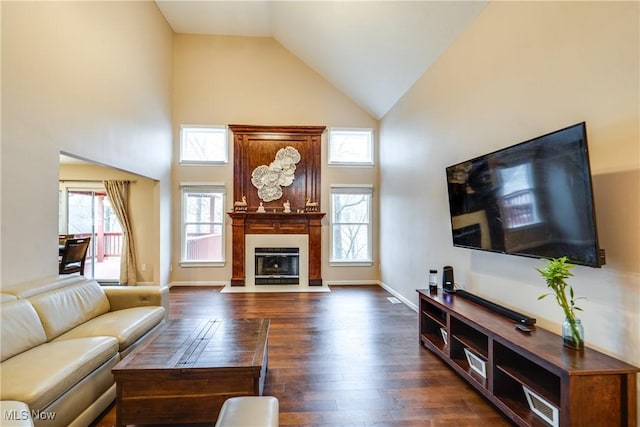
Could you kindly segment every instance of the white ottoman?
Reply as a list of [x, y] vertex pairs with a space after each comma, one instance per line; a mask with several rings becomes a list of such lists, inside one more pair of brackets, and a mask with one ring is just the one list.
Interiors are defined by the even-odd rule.
[[22, 402], [4, 400], [6, 401], [0, 401], [0, 425], [3, 427], [33, 427], [33, 423], [28, 405]]
[[279, 423], [279, 403], [276, 397], [270, 396], [245, 396], [229, 398], [225, 401], [222, 407], [217, 421], [214, 427], [278, 427]]

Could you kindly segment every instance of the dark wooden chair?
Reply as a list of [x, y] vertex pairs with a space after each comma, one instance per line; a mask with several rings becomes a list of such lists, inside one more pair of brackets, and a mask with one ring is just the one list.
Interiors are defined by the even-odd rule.
[[58, 260], [60, 263], [64, 249], [66, 240], [71, 238], [75, 238], [73, 234], [59, 234], [59, 247]]
[[82, 275], [84, 275], [84, 269], [86, 256], [91, 237], [86, 237], [84, 238], [71, 238], [65, 240], [65, 244], [59, 264], [59, 274], [69, 274], [78, 272]]
[[66, 240], [70, 238], [74, 238], [74, 235], [72, 234], [59, 234], [59, 245], [63, 246]]

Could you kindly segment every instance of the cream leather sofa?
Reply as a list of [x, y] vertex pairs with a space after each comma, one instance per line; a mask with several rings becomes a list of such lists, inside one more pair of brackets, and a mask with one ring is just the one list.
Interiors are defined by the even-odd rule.
[[[127, 286], [102, 287], [95, 281], [76, 275], [57, 277], [48, 281], [1, 288], [0, 293], [0, 400], [7, 404], [0, 405], [3, 409], [20, 402], [27, 404], [34, 426], [87, 426], [115, 399], [115, 385], [111, 370], [115, 364], [147, 338], [151, 332], [162, 325], [168, 313], [168, 289], [154, 286]], [[24, 412], [3, 410], [0, 420], [2, 426], [11, 426]]]

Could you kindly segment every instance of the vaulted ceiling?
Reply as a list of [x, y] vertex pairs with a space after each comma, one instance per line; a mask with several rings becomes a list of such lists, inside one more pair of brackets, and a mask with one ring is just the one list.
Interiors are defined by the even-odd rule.
[[402, 96], [480, 12], [488, 1], [264, 1], [204, 1], [156, 0], [158, 7], [176, 33], [272, 37], [376, 118], [382, 118]]

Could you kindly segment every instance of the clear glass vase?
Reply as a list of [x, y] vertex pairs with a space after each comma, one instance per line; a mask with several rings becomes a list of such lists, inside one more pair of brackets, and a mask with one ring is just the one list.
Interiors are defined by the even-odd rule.
[[584, 329], [580, 319], [574, 318], [573, 320], [565, 317], [562, 327], [562, 332], [563, 344], [567, 347], [573, 349], [580, 350], [584, 350]]

